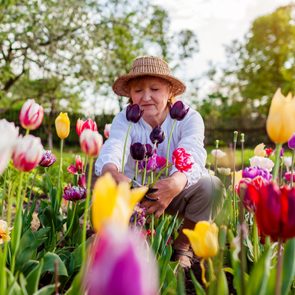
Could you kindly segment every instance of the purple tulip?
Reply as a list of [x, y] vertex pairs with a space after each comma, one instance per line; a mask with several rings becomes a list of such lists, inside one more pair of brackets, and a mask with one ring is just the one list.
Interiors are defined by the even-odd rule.
[[283, 157], [284, 155], [284, 148], [282, 147], [280, 151], [280, 157]]
[[146, 152], [145, 145], [142, 144], [138, 142], [136, 142], [130, 146], [130, 152], [133, 159], [136, 160], [140, 161], [144, 159]]
[[103, 230], [90, 248], [90, 259], [84, 274], [84, 284], [88, 295], [94, 295], [98, 294], [103, 295], [154, 295], [158, 294], [158, 273], [153, 254], [145, 243], [143, 238], [141, 240], [139, 234], [131, 230], [122, 230], [119, 225], [109, 224]]
[[49, 150], [45, 150], [43, 154], [41, 159], [39, 163], [40, 166], [45, 167], [49, 167], [56, 162], [56, 158], [54, 154], [51, 154], [53, 153]]
[[288, 141], [288, 147], [291, 149], [295, 149], [295, 132], [290, 138]]
[[71, 186], [71, 183], [64, 188], [63, 198], [66, 200], [71, 201], [76, 201], [81, 200], [86, 198], [86, 190], [84, 187], [76, 186]]
[[[161, 169], [166, 165], [166, 158], [159, 156], [155, 153], [148, 159], [147, 164], [147, 172], [160, 170]], [[139, 170], [144, 170], [146, 165], [146, 161], [140, 161], [139, 164]]]
[[262, 168], [256, 167], [246, 167], [242, 172], [242, 174], [243, 178], [247, 178], [254, 179], [255, 177], [260, 176], [264, 178], [265, 180], [270, 181], [272, 177], [268, 170]]
[[163, 142], [165, 138], [165, 135], [161, 128], [161, 126], [156, 126], [152, 131], [150, 135], [150, 138], [153, 144], [157, 144], [157, 145]]
[[153, 154], [153, 147], [149, 144], [145, 144], [146, 154], [144, 155], [148, 158], [150, 158]]
[[126, 110], [126, 116], [127, 120], [131, 122], [136, 123], [139, 121], [142, 116], [143, 112], [143, 110], [141, 110], [138, 104], [129, 104]]
[[139, 227], [143, 227], [145, 225], [146, 221], [146, 208], [139, 204], [137, 204], [134, 208], [134, 210], [132, 215], [130, 219], [130, 224]]
[[179, 121], [183, 120], [187, 113], [188, 113], [189, 109], [190, 108], [185, 109], [185, 106], [182, 101], [178, 101], [174, 103], [170, 109], [170, 115], [172, 119], [175, 119]]

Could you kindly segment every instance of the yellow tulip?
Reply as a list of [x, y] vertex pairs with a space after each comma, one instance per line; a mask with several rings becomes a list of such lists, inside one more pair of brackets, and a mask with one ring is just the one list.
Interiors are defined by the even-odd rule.
[[215, 223], [211, 223], [207, 221], [199, 221], [195, 226], [194, 230], [183, 229], [183, 233], [187, 236], [189, 240], [193, 250], [197, 257], [201, 257], [205, 259], [215, 256], [217, 254], [219, 246], [218, 245], [218, 228]]
[[95, 231], [98, 232], [102, 229], [103, 225], [107, 222], [113, 222], [126, 228], [128, 227], [129, 221], [133, 211], [134, 207], [143, 197], [147, 191], [148, 188], [144, 186], [139, 188], [131, 189], [129, 188], [129, 184], [125, 182], [121, 182], [118, 186], [110, 174], [106, 173], [96, 181], [93, 192], [92, 215], [92, 220]]
[[9, 233], [9, 229], [6, 221], [2, 220], [0, 220], [0, 244], [3, 244], [4, 241], [9, 241], [10, 239]]
[[295, 99], [290, 92], [286, 97], [282, 94], [279, 88], [274, 95], [271, 104], [267, 120], [266, 125], [267, 132], [272, 141], [278, 144], [282, 144], [288, 141], [288, 140], [292, 135], [295, 131]]
[[57, 118], [56, 117], [55, 124], [57, 134], [60, 139], [64, 139], [68, 137], [70, 130], [70, 121], [68, 116], [67, 113], [63, 113], [61, 112]]
[[254, 154], [255, 156], [264, 157], [266, 156], [266, 151], [264, 150], [265, 146], [262, 142], [261, 144], [258, 144], [254, 149]]

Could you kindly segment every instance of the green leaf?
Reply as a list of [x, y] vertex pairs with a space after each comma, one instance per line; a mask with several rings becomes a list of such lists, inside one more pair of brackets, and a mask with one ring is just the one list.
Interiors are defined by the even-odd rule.
[[281, 294], [284, 295], [288, 294], [291, 284], [294, 279], [295, 275], [295, 238], [288, 240], [284, 248], [283, 264], [282, 281]]
[[197, 280], [192, 271], [191, 269], [190, 273], [192, 280], [195, 290], [196, 294], [199, 295], [206, 295], [206, 293], [202, 286], [201, 285]]
[[269, 247], [260, 257], [258, 261], [255, 263], [250, 275], [247, 285], [247, 295], [251, 295], [255, 294], [260, 295], [266, 294], [267, 284], [270, 275], [271, 259], [271, 248]]
[[179, 295], [184, 295], [186, 294], [185, 287], [185, 283], [184, 270], [181, 268], [180, 268], [177, 274], [177, 285], [176, 294]]
[[55, 289], [55, 285], [53, 284], [49, 285], [48, 285], [42, 288], [33, 294], [34, 295], [50, 295], [54, 293]]
[[30, 295], [37, 291], [41, 274], [41, 270], [42, 272], [44, 262], [43, 259], [42, 259], [39, 264], [39, 265], [34, 268], [28, 275], [26, 278], [27, 280], [27, 291], [29, 295]]
[[227, 279], [224, 271], [223, 270], [222, 270], [219, 275], [218, 273], [217, 288], [217, 292], [216, 294], [220, 295], [224, 295], [229, 294], [228, 286], [227, 281]]
[[83, 275], [82, 268], [81, 270], [75, 277], [71, 286], [65, 294], [66, 295], [71, 295], [82, 294], [82, 290], [81, 290]]
[[53, 273], [54, 273], [55, 269], [55, 267], [54, 266], [56, 261], [58, 263], [57, 267], [58, 275], [61, 276], [68, 276], [67, 270], [65, 265], [64, 263], [57, 254], [51, 252], [47, 252], [44, 256], [44, 263], [42, 271], [42, 274], [47, 271]]

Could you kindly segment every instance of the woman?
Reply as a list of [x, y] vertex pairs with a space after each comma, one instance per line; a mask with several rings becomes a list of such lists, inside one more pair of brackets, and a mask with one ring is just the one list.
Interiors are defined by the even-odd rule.
[[[96, 174], [100, 175], [109, 171], [117, 182], [125, 181], [130, 182], [134, 175], [135, 163], [130, 154], [130, 145], [137, 142], [152, 144], [150, 134], [154, 127], [160, 126], [166, 135], [164, 140], [157, 148], [157, 155], [166, 157], [168, 138], [174, 121], [169, 114], [170, 106], [176, 96], [182, 94], [185, 90], [185, 84], [172, 75], [167, 63], [158, 57], [146, 56], [137, 58], [133, 63], [132, 69], [129, 73], [118, 78], [113, 85], [114, 92], [120, 96], [130, 97], [130, 104], [138, 104], [143, 111], [141, 119], [133, 125], [127, 140], [127, 145], [125, 156], [124, 175], [121, 170], [125, 138], [129, 123], [126, 117], [126, 108], [116, 115], [111, 126], [110, 136], [104, 145], [96, 164]], [[204, 134], [204, 123], [199, 113], [190, 108], [188, 112], [184, 118], [176, 123], [171, 142], [168, 162], [172, 162], [172, 152], [177, 148], [182, 147], [193, 157], [194, 163], [190, 172], [179, 172], [173, 165], [169, 170], [169, 176], [161, 178], [153, 187], [158, 190], [148, 196], [154, 200], [145, 199], [142, 203], [146, 208], [148, 213], [154, 213], [157, 218], [165, 212], [173, 214], [177, 213], [184, 217], [183, 228], [193, 229], [197, 221], [209, 219], [211, 212], [212, 190], [217, 178], [209, 177], [205, 168], [206, 158], [206, 151], [203, 146]], [[175, 259], [179, 260], [181, 266], [190, 268], [192, 255], [188, 239], [181, 231], [173, 246]]]

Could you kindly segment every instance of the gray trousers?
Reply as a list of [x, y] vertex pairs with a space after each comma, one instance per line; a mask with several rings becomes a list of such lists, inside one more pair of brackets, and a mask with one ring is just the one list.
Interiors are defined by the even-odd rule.
[[178, 211], [178, 215], [185, 218], [197, 223], [198, 221], [207, 220], [211, 219], [212, 208], [212, 204], [217, 193], [221, 193], [224, 194], [224, 190], [223, 185], [219, 178], [215, 176], [203, 176], [197, 182], [181, 192], [181, 193], [174, 198], [165, 211], [169, 214], [175, 215]]

